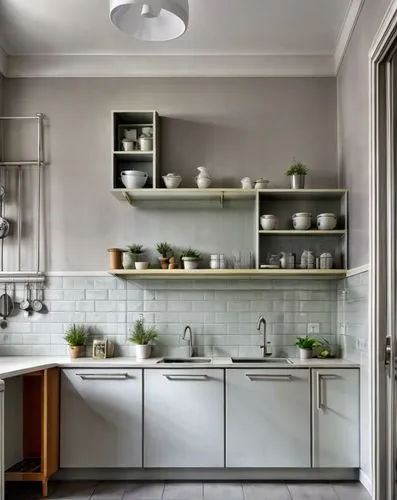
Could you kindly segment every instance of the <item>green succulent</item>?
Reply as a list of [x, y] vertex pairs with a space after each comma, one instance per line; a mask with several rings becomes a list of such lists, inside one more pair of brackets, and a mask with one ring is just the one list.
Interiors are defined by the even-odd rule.
[[88, 336], [88, 332], [86, 326], [74, 324], [66, 330], [65, 334], [64, 339], [69, 346], [84, 346], [87, 344]]
[[192, 259], [199, 260], [201, 259], [201, 253], [195, 249], [189, 248], [182, 252], [181, 257], [187, 257]]
[[157, 331], [153, 328], [145, 328], [144, 323], [144, 319], [141, 315], [135, 322], [132, 330], [132, 334], [129, 340], [134, 343], [140, 345], [146, 345], [152, 343], [156, 340], [158, 335]]
[[306, 175], [308, 172], [308, 168], [301, 162], [294, 159], [292, 164], [290, 166], [285, 173], [285, 175], [289, 176], [296, 175]]
[[166, 242], [161, 242], [156, 245], [156, 249], [159, 254], [164, 258], [166, 258], [170, 255], [172, 254], [172, 249], [170, 245]]
[[133, 245], [127, 245], [128, 252], [132, 254], [142, 254], [143, 252], [143, 245], [135, 244], [131, 244]]
[[296, 342], [296, 346], [301, 349], [310, 349], [310, 350], [321, 345], [321, 343], [315, 338], [306, 336], [304, 337], [297, 337]]

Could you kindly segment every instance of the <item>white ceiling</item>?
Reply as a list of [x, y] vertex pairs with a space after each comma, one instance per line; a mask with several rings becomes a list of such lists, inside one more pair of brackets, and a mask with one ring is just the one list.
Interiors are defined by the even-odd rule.
[[[142, 61], [142, 56], [150, 54], [153, 58], [152, 65], [157, 71], [162, 60], [153, 56], [163, 56], [168, 68], [172, 56], [176, 62], [177, 67], [186, 68], [187, 56], [200, 56], [208, 60], [195, 57], [196, 72], [206, 72], [205, 67], [212, 67], [211, 71], [216, 74], [215, 55], [224, 67], [225, 76], [231, 64], [240, 67], [236, 74], [256, 76], [257, 68], [268, 66], [271, 74], [278, 74], [281, 67], [287, 75], [289, 65], [292, 73], [312, 74], [327, 74], [334, 71], [334, 58], [342, 41], [346, 43], [346, 26], [350, 23], [349, 30], [353, 25], [363, 0], [190, 0], [190, 21], [188, 30], [181, 38], [168, 42], [139, 42], [118, 31], [109, 21], [109, 0], [0, 0], [0, 44], [8, 55], [8, 69], [12, 76], [63, 76], [79, 76], [72, 71], [81, 71], [73, 68], [79, 55], [79, 65], [82, 66], [82, 56], [95, 56], [95, 61], [84, 59], [86, 67], [93, 66], [88, 76], [96, 76], [94, 66], [101, 62], [100, 74], [107, 71], [108, 60], [106, 56], [119, 56], [118, 71], [127, 63], [120, 58], [128, 55], [137, 68], [142, 67], [140, 76], [148, 76], [144, 72], [150, 72], [147, 61]], [[54, 69], [54, 55], [62, 55], [65, 68]], [[279, 57], [285, 58], [280, 67]], [[225, 57], [234, 57], [233, 62]]]
[[165, 43], [138, 42], [118, 31], [109, 21], [108, 0], [2, 0], [0, 10], [0, 31], [4, 48], [10, 54], [236, 54], [333, 54], [350, 4], [350, 0], [190, 0], [190, 25], [186, 34], [180, 39]]

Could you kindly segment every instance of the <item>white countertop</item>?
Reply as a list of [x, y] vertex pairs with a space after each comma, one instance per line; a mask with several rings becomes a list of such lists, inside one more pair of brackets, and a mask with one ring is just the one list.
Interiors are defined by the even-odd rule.
[[4, 379], [32, 372], [54, 367], [67, 368], [159, 368], [163, 369], [172, 368], [201, 368], [262, 368], [266, 369], [273, 368], [283, 368], [287, 369], [300, 368], [358, 368], [360, 364], [344, 359], [315, 359], [303, 360], [291, 358], [292, 364], [278, 363], [232, 363], [231, 357], [215, 358], [211, 358], [211, 363], [166, 363], [168, 364], [157, 363], [163, 358], [151, 358], [144, 360], [137, 360], [136, 358], [128, 357], [109, 358], [104, 360], [97, 360], [89, 358], [79, 358], [73, 361], [68, 357], [34, 356], [8, 356], [6, 357], [0, 357], [0, 379]]

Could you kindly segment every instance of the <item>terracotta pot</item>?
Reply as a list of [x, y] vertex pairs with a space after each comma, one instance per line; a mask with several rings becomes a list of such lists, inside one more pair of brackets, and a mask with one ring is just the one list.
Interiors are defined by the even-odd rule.
[[172, 270], [174, 269], [178, 269], [178, 267], [179, 267], [177, 263], [170, 263], [168, 267], [168, 269]]
[[151, 353], [151, 345], [147, 344], [142, 345], [136, 344], [135, 349], [136, 347], [136, 358], [139, 359], [145, 359], [150, 357]]
[[80, 357], [84, 357], [85, 351], [85, 346], [69, 346], [70, 357], [73, 359], [79, 358]]
[[161, 269], [168, 269], [169, 263], [169, 258], [167, 257], [161, 257], [160, 260]]
[[111, 270], [122, 269], [122, 258], [123, 250], [118, 248], [110, 248], [108, 250], [110, 261], [110, 268]]

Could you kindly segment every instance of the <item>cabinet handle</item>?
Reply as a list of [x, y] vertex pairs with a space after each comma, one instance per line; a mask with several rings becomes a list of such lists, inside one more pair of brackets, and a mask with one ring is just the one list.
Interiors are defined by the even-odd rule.
[[276, 375], [268, 374], [246, 374], [246, 376], [250, 381], [264, 380], [277, 381], [275, 380], [284, 381], [290, 381], [293, 379], [292, 375], [288, 374], [280, 374]]
[[195, 381], [206, 380], [209, 378], [208, 375], [203, 374], [203, 375], [193, 375], [185, 374], [187, 375], [181, 374], [162, 374], [164, 375], [162, 376], [171, 381], [188, 381], [190, 380]]
[[322, 395], [322, 384], [323, 376], [322, 374], [317, 372], [317, 395], [316, 393], [317, 399], [317, 408], [320, 412], [323, 408]]
[[75, 374], [81, 378], [81, 379], [86, 380], [124, 380], [128, 378], [130, 378], [129, 377], [128, 373], [108, 374], [100, 373], [86, 374], [80, 373]]

